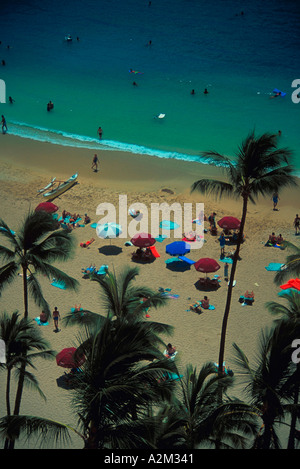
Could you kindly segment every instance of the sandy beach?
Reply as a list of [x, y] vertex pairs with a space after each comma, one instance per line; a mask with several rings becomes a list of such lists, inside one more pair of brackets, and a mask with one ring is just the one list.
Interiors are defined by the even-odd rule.
[[[59, 208], [59, 216], [64, 209], [73, 213], [88, 214], [93, 222], [97, 222], [96, 208], [99, 203], [108, 202], [117, 206], [119, 195], [127, 195], [128, 203], [140, 202], [148, 206], [153, 202], [166, 203], [203, 202], [206, 216], [213, 211], [217, 212], [216, 221], [226, 215], [241, 217], [241, 201], [226, 199], [219, 201], [208, 199], [199, 194], [190, 194], [190, 188], [193, 182], [203, 177], [222, 178], [221, 169], [199, 164], [113, 151], [98, 151], [100, 163], [98, 173], [91, 171], [93, 150], [70, 148], [27, 140], [7, 135], [1, 135], [0, 160], [0, 217], [6, 221], [12, 230], [17, 230], [29, 208], [34, 209], [41, 200], [36, 191], [44, 186], [55, 176], [59, 180], [64, 180], [78, 172], [78, 184], [53, 201]], [[273, 319], [264, 307], [265, 301], [278, 300], [278, 289], [273, 282], [275, 274], [264, 269], [271, 262], [284, 263], [288, 251], [263, 246], [272, 231], [299, 246], [299, 237], [295, 237], [293, 225], [295, 214], [299, 212], [299, 188], [281, 191], [277, 212], [273, 210], [272, 200], [260, 199], [255, 206], [250, 203], [245, 230], [246, 239], [241, 249], [241, 260], [238, 265], [227, 334], [226, 362], [230, 367], [233, 341], [241, 346], [250, 359], [254, 358], [259, 334], [262, 328], [270, 324]], [[201, 275], [193, 267], [183, 272], [176, 272], [167, 268], [165, 261], [170, 256], [164, 251], [169, 239], [155, 244], [161, 257], [150, 264], [138, 264], [140, 272], [137, 282], [147, 285], [157, 291], [161, 287], [170, 289], [173, 296], [166, 307], [148, 312], [152, 320], [174, 325], [174, 336], [165, 340], [174, 343], [178, 351], [178, 367], [182, 371], [189, 362], [199, 370], [206, 361], [218, 361], [220, 333], [226, 297], [226, 283], [224, 279], [224, 265], [220, 261], [220, 288], [207, 294], [214, 309], [198, 315], [189, 310], [190, 304], [203, 298], [204, 293], [198, 290], [195, 284]], [[94, 229], [87, 225], [73, 230], [77, 246], [74, 258], [59, 267], [80, 281], [80, 289], [75, 293], [59, 289], [50, 285], [47, 280], [42, 280], [43, 292], [52, 309], [57, 306], [63, 318], [76, 303], [94, 312], [101, 312], [100, 290], [95, 283], [83, 278], [81, 269], [93, 264], [99, 267], [105, 263], [118, 274], [126, 266], [137, 266], [130, 260], [134, 247], [125, 246], [126, 238], [115, 239], [111, 242], [96, 237]], [[46, 402], [30, 390], [24, 389], [22, 412], [55, 419], [72, 425], [76, 423], [69, 404], [68, 391], [59, 386], [57, 380], [65, 371], [52, 362], [37, 362], [35, 373], [47, 398]], [[76, 329], [62, 327], [60, 333], [54, 333], [52, 320], [49, 325], [42, 327], [42, 331], [52, 348], [58, 352], [63, 348], [76, 344]], [[22, 314], [22, 278], [17, 278], [4, 290], [1, 299], [1, 311], [11, 312], [17, 310]], [[194, 260], [204, 257], [220, 258], [220, 248], [215, 236], [206, 233], [204, 246], [199, 250], [191, 250], [189, 257]], [[253, 306], [242, 307], [237, 298], [247, 290], [254, 290], [255, 300]], [[40, 312], [36, 305], [30, 300], [30, 316], [33, 320]], [[89, 248], [81, 248], [80, 243], [92, 238], [97, 238]], [[73, 448], [82, 448], [82, 442], [78, 437], [74, 437]], [[3, 398], [0, 404], [1, 416], [5, 413]], [[0, 382], [0, 390], [2, 397], [5, 379]], [[233, 250], [227, 245], [225, 252]]]

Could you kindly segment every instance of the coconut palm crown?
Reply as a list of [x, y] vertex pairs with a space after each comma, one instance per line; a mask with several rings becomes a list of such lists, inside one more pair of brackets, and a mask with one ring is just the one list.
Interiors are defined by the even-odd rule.
[[59, 281], [64, 282], [66, 288], [76, 288], [78, 282], [56, 267], [51, 264], [55, 261], [66, 261], [70, 256], [74, 247], [72, 237], [65, 231], [61, 229], [57, 230], [57, 223], [52, 216], [45, 212], [42, 211], [38, 212], [29, 212], [19, 230], [15, 234], [1, 218], [0, 223], [0, 236], [6, 240], [6, 245], [0, 245], [0, 260], [8, 262], [0, 267], [0, 294], [6, 284], [10, 283], [16, 276], [19, 272], [23, 277], [24, 317], [28, 317], [28, 293], [32, 296], [37, 304], [49, 315], [50, 311], [49, 307], [43, 296], [41, 286], [36, 274], [41, 274], [51, 280], [54, 278]]

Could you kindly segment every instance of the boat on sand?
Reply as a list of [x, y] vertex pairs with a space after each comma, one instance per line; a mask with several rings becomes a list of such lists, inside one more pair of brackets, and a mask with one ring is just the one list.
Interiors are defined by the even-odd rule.
[[59, 185], [55, 187], [50, 191], [43, 194], [44, 201], [45, 200], [50, 201], [62, 194], [70, 188], [77, 182], [78, 175], [77, 173], [73, 175], [70, 178], [65, 181], [60, 183]]

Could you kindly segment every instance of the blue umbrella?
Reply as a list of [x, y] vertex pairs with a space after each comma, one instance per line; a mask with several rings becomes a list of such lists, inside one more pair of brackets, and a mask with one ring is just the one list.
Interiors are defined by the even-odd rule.
[[167, 253], [174, 256], [183, 255], [190, 252], [190, 248], [189, 244], [183, 241], [176, 241], [171, 243], [166, 246], [166, 253]]

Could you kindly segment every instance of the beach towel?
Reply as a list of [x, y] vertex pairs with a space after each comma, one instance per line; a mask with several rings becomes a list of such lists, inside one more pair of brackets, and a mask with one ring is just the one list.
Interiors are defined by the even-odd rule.
[[36, 317], [35, 320], [36, 321], [38, 325], [42, 326], [46, 326], [49, 325], [49, 322], [41, 322], [40, 317]]
[[96, 229], [97, 225], [97, 223], [94, 223], [88, 226], [92, 227], [90, 228]]
[[192, 243], [190, 242], [195, 242], [196, 241], [196, 237], [194, 238], [189, 239], [189, 238], [184, 237], [183, 239], [182, 237], [182, 241]]
[[166, 235], [160, 235], [154, 239], [159, 242], [163, 242], [167, 237]]
[[288, 289], [283, 290], [279, 292], [278, 291], [278, 296], [288, 295], [292, 296], [293, 292], [294, 293], [300, 294], [300, 291], [296, 289], [292, 288], [288, 288]]
[[175, 222], [168, 220], [164, 220], [159, 224], [160, 228], [165, 229], [169, 229], [176, 230], [174, 229], [179, 228], [179, 225]]
[[54, 279], [51, 284], [51, 285], [61, 289], [66, 289], [66, 287], [64, 283], [65, 282], [61, 282], [57, 281]]
[[173, 294], [166, 292], [164, 292], [163, 295], [164, 296], [171, 299], [178, 299], [179, 297], [179, 295], [177, 294]]
[[264, 268], [268, 271], [279, 271], [284, 264], [278, 263], [269, 263], [269, 265]]
[[166, 260], [165, 261], [166, 264], [170, 264], [174, 262], [183, 262], [179, 260], [178, 257], [172, 257], [174, 258], [170, 258]]
[[106, 275], [106, 274], [108, 270], [108, 265], [102, 265], [98, 271], [96, 272], [98, 276], [99, 275]]
[[156, 247], [154, 246], [150, 246], [149, 249], [151, 250], [152, 254], [155, 258], [159, 258], [160, 256], [160, 255], [156, 249]]
[[231, 258], [227, 258], [226, 257], [218, 259], [222, 262], [230, 264], [233, 264], [233, 259]]
[[178, 259], [183, 260], [181, 261], [187, 262], [187, 263], [192, 265], [193, 264], [197, 261], [194, 261], [190, 259], [185, 256], [178, 256]]

